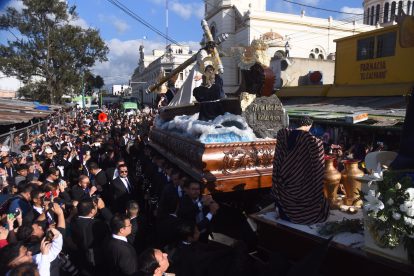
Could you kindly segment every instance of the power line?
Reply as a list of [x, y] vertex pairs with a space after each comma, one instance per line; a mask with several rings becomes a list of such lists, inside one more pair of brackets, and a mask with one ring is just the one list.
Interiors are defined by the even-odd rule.
[[176, 45], [181, 46], [181, 44], [176, 41], [163, 33], [155, 27], [153, 26], [138, 15], [127, 7], [121, 3], [117, 0], [106, 0], [123, 11], [131, 17], [145, 26], [159, 35], [169, 41]]
[[11, 33], [17, 40], [21, 40], [9, 29], [6, 30]]
[[362, 14], [354, 13], [338, 11], [336, 10], [327, 9], [318, 7], [305, 4], [292, 1], [288, 0], [282, 0], [285, 2], [291, 3], [297, 5], [307, 7], [309, 8], [321, 10], [331, 12], [343, 14], [356, 15], [364, 15]]

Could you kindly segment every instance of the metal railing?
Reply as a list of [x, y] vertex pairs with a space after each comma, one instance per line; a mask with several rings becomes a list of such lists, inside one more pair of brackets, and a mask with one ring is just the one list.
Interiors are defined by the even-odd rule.
[[21, 141], [26, 144], [27, 139], [32, 135], [42, 134], [46, 134], [49, 126], [57, 126], [59, 130], [59, 128], [64, 125], [67, 121], [67, 117], [73, 115], [70, 113], [63, 114], [53, 115], [42, 121], [23, 128], [17, 129], [11, 129], [10, 132], [0, 135], [0, 144], [8, 146], [10, 148], [12, 144], [14, 137], [19, 136]]

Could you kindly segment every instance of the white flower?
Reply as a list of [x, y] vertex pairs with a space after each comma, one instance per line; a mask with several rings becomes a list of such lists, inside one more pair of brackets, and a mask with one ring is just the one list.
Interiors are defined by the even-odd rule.
[[412, 208], [408, 208], [408, 210], [406, 212], [407, 216], [412, 217], [414, 217], [414, 209]]
[[398, 181], [395, 185], [395, 189], [399, 190], [399, 188], [400, 190], [402, 186]]
[[414, 219], [404, 216], [404, 223], [409, 226], [412, 227], [414, 226]]
[[379, 194], [379, 192], [377, 196], [375, 196], [375, 192], [374, 190], [370, 190], [365, 198], [367, 202], [364, 205], [364, 209], [368, 211], [372, 211], [376, 212], [385, 208], [384, 203], [380, 200], [378, 198]]
[[396, 220], [400, 220], [401, 218], [401, 214], [397, 213], [398, 212], [393, 212], [392, 217]]
[[392, 198], [389, 198], [389, 200], [387, 202], [388, 205], [393, 205], [394, 202]]
[[406, 193], [409, 197], [410, 202], [412, 200], [414, 200], [414, 188], [409, 188], [405, 191], [405, 195]]

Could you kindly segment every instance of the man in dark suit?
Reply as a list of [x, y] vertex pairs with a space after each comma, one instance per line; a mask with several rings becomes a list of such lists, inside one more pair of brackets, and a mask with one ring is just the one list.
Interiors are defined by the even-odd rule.
[[127, 236], [131, 234], [131, 229], [132, 225], [130, 219], [124, 216], [120, 216], [116, 215], [111, 220], [110, 225], [112, 233], [112, 237], [106, 246], [105, 255], [105, 263], [108, 270], [108, 275], [112, 275], [116, 276], [121, 275], [135, 275], [138, 269], [137, 266], [137, 255], [135, 250], [133, 246], [129, 244], [127, 240]]
[[130, 244], [134, 246], [138, 254], [143, 251], [146, 247], [147, 243], [151, 238], [151, 234], [147, 223], [144, 215], [140, 213], [138, 202], [132, 200], [127, 202], [126, 206], [126, 210], [127, 216], [130, 220], [132, 226], [130, 235], [128, 235], [127, 239]]
[[200, 240], [207, 242], [209, 233], [210, 223], [213, 217], [219, 209], [219, 205], [214, 201], [210, 195], [201, 196], [201, 184], [196, 181], [188, 181], [184, 183], [184, 189], [186, 194], [180, 199], [179, 206], [177, 215], [180, 219], [196, 223], [197, 226], [200, 231]]
[[107, 177], [107, 180], [110, 182], [108, 183], [112, 183], [112, 182], [115, 178], [119, 177], [119, 173], [118, 168], [120, 165], [125, 165], [125, 160], [121, 158], [120, 160], [119, 158], [115, 164], [115, 166], [111, 166], [107, 168], [105, 172]]
[[244, 251], [242, 244], [231, 247], [215, 242], [210, 242], [207, 244], [198, 242], [200, 234], [197, 226], [193, 223], [189, 222], [182, 222], [178, 228], [179, 235], [180, 240], [175, 251], [172, 255], [171, 258], [174, 264], [173, 270], [178, 275], [204, 275], [208, 276], [247, 275], [253, 275], [248, 273], [248, 257], [247, 252]]
[[182, 183], [181, 174], [179, 170], [172, 170], [170, 182], [167, 183], [167, 184], [162, 191], [160, 198], [160, 200], [158, 210], [158, 215], [167, 215], [170, 213], [165, 210], [166, 209], [165, 205], [169, 204], [166, 199], [169, 198], [170, 201], [172, 197], [175, 197], [174, 201], [178, 201], [184, 194], [184, 192], [182, 188]]
[[163, 248], [168, 245], [172, 244], [178, 241], [178, 227], [181, 221], [177, 216], [177, 212], [178, 204], [179, 200], [177, 196], [173, 194], [168, 194], [164, 199], [163, 212], [157, 213], [156, 226], [157, 240], [157, 244], [158, 248]]
[[[103, 200], [98, 198], [96, 205], [92, 199], [83, 199], [77, 204], [78, 216], [71, 221], [72, 238], [77, 248], [77, 254], [73, 255], [78, 258], [76, 261], [83, 271], [82, 273], [92, 275], [96, 272], [102, 274], [103, 266], [102, 241], [109, 236], [109, 230], [105, 221], [109, 222], [112, 217], [112, 213], [106, 208]], [[98, 209], [105, 220], [95, 218], [98, 212]]]
[[121, 212], [124, 212], [125, 208], [125, 204], [134, 197], [135, 188], [132, 181], [128, 176], [128, 167], [125, 165], [120, 165], [118, 169], [120, 176], [114, 179], [112, 185], [112, 191], [114, 210]]
[[78, 185], [74, 185], [71, 190], [71, 196], [72, 200], [79, 201], [83, 199], [87, 199], [91, 197], [96, 191], [97, 190], [95, 186], [91, 187], [89, 178], [85, 175], [81, 175], [79, 178]]
[[92, 181], [94, 186], [96, 186], [97, 190], [102, 196], [105, 202], [109, 204], [109, 200], [110, 194], [108, 181], [106, 175], [106, 173], [99, 167], [97, 163], [93, 162], [92, 161], [89, 165], [89, 170], [92, 176], [93, 176], [93, 180]]

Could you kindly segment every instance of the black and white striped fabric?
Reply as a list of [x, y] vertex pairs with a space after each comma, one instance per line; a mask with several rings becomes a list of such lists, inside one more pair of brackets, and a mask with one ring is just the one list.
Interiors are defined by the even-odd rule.
[[329, 214], [329, 205], [323, 194], [324, 162], [324, 154], [322, 141], [313, 136], [311, 133], [299, 130], [293, 130], [283, 129], [278, 132], [277, 138], [277, 142], [273, 164], [272, 189], [272, 193], [281, 209], [291, 222], [299, 224], [311, 224], [321, 222], [326, 220]]

